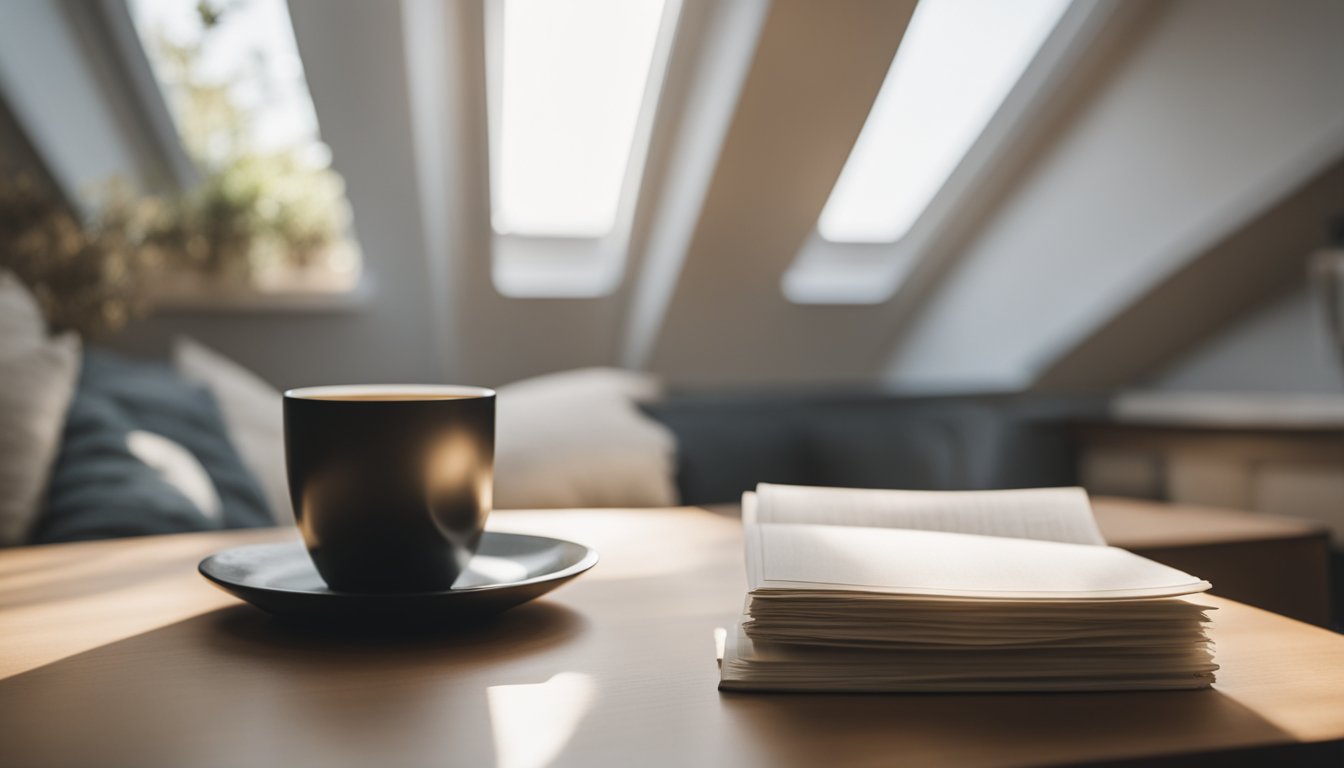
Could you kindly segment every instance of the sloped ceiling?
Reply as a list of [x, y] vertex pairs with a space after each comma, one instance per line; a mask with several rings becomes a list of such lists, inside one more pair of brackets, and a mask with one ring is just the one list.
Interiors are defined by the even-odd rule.
[[[1250, 308], [1267, 299], [1273, 304], [1280, 294], [1304, 293], [1305, 257], [1327, 244], [1328, 232], [1321, 224], [1339, 216], [1344, 205], [1344, 163], [1342, 159], [1247, 224], [1162, 278], [1128, 306], [1112, 314], [1037, 374], [1032, 387], [1041, 390], [1103, 390], [1129, 385], [1158, 375], [1169, 361], [1189, 355], [1202, 356], [1197, 347], [1237, 321]], [[1261, 345], [1241, 349], [1246, 369], [1265, 364], [1272, 377], [1282, 380], [1277, 389], [1309, 388], [1309, 382], [1329, 380], [1317, 369], [1333, 367], [1335, 356], [1325, 347], [1315, 356], [1300, 352], [1301, 364], [1277, 369], [1267, 362], [1279, 356]], [[1286, 346], [1299, 348], [1315, 335], [1324, 336], [1327, 325], [1319, 319], [1302, 323], [1296, 338], [1285, 336]], [[1215, 389], [1263, 380], [1265, 376], [1233, 376], [1226, 382], [1208, 381], [1207, 386]], [[1300, 310], [1311, 306], [1303, 294]]]
[[[685, 387], [847, 384], [922, 391], [1024, 389], [1175, 274], [1263, 215], [1344, 155], [1343, 4], [1335, 1], [1184, 0], [1111, 2], [1113, 32], [1041, 112], [1042, 125], [1008, 150], [976, 203], [952, 212], [950, 231], [888, 303], [865, 307], [791, 305], [782, 295], [780, 281], [812, 229], [896, 50], [914, 4], [881, 0], [684, 0], [623, 279], [613, 295], [594, 299], [506, 299], [491, 285], [481, 2], [290, 0], [291, 12], [324, 137], [347, 183], [369, 278], [367, 298], [342, 312], [245, 315], [196, 312], [154, 318], [122, 343], [150, 348], [178, 331], [195, 334], [281, 383], [431, 379], [491, 384], [568, 367], [598, 364], [644, 366]], [[134, 121], [120, 120], [132, 99], [93, 64], [57, 61], [80, 46], [70, 8], [42, 14], [21, 3], [26, 18], [7, 5], [0, 35], [42, 26], [61, 46], [5, 46], [0, 83], [7, 105], [55, 176], [79, 181], [109, 163], [123, 170], [144, 153]], [[94, 141], [53, 124], [71, 120], [98, 127]], [[101, 113], [69, 118], [79, 101]]]
[[[953, 261], [981, 218], [997, 204], [1017, 173], [1029, 167], [1036, 145], [1067, 118], [1076, 101], [1098, 82], [1098, 69], [1110, 66], [1148, 15], [1149, 3], [1099, 3], [1100, 15], [1113, 28], [1093, 41], [1097, 44], [1074, 61], [1054, 92], [1040, 104], [1003, 155], [983, 164], [995, 177], [968, 179], [971, 190], [960, 208], [940, 211], [942, 222], [932, 234], [916, 225], [921, 240], [909, 278], [887, 302], [873, 305], [796, 305], [784, 298], [781, 281], [809, 235], [865, 119], [880, 77], [886, 73], [890, 60], [836, 55], [834, 41], [811, 41], [811, 32], [787, 23], [788, 14], [803, 15], [790, 4], [773, 3], [770, 18], [782, 17], [780, 24], [767, 25], [757, 57], [763, 95], [750, 101], [751, 80], [733, 129], [743, 126], [738, 146], [728, 134], [714, 182], [726, 192], [706, 204], [663, 326], [653, 346], [650, 367], [675, 381], [690, 387], [834, 385], [868, 387], [879, 385], [887, 358], [902, 329], [917, 321], [918, 309], [935, 275]], [[865, 68], [873, 91], [860, 98], [828, 83], [824, 98], [814, 93], [771, 90], [770, 78], [789, 69], [766, 59], [772, 38], [780, 47], [780, 60], [812, 59]], [[846, 15], [852, 24], [894, 31], [891, 4], [826, 4], [826, 16]], [[760, 136], [781, 134], [780, 141], [760, 146]], [[810, 113], [819, 103], [830, 107], [820, 119]], [[894, 36], [881, 38], [883, 44], [899, 44]], [[802, 60], [803, 67], [817, 68], [816, 61]]]
[[[909, 389], [1018, 389], [1029, 385], [1051, 362], [1169, 275], [1274, 204], [1344, 154], [1344, 49], [1338, 42], [1344, 23], [1344, 4], [1332, 2], [1271, 3], [1189, 0], [1168, 4], [1148, 34], [1056, 144], [1024, 178], [962, 258], [961, 267], [940, 287], [893, 356], [886, 375], [890, 384]], [[1305, 253], [1266, 253], [1264, 258], [1303, 258]], [[1218, 291], [1216, 274], [1203, 289]]]

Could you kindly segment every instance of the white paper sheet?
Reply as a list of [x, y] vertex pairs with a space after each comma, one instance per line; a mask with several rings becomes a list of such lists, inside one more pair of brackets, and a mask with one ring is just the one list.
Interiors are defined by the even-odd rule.
[[1116, 599], [1175, 596], [1208, 590], [1208, 582], [1118, 548], [935, 531], [782, 523], [748, 523], [745, 527], [750, 585], [752, 589], [830, 589], [893, 594], [1016, 599]]
[[760, 484], [751, 502], [744, 499], [744, 522], [795, 523], [929, 530], [1098, 545], [1106, 544], [1095, 522], [1086, 491], [1077, 487], [984, 491], [913, 491], [831, 488]]

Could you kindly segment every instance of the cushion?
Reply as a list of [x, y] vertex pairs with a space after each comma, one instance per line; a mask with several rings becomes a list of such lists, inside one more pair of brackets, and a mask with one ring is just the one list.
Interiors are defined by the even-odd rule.
[[218, 403], [228, 434], [245, 464], [259, 483], [273, 517], [278, 524], [292, 524], [294, 520], [288, 486], [284, 449], [282, 394], [252, 372], [221, 354], [189, 338], [179, 337], [174, 344], [174, 362], [178, 373], [188, 379], [208, 385]]
[[821, 485], [822, 481], [807, 449], [806, 426], [800, 409], [780, 409], [771, 401], [753, 402], [727, 396], [720, 402], [689, 396], [643, 406], [644, 410], [675, 435], [679, 461], [676, 478], [678, 494], [683, 504], [737, 503], [744, 491], [754, 489], [759, 482], [811, 485]]
[[0, 419], [0, 547], [24, 543], [39, 515], [53, 462], [56, 457], [66, 413], [79, 371], [79, 338], [68, 334], [49, 342], [41, 342], [26, 351], [14, 353], [7, 359], [0, 359]]
[[223, 519], [209, 517], [179, 489], [165, 479], [162, 473], [139, 459], [130, 446], [131, 436], [137, 432], [131, 417], [110, 398], [95, 394], [80, 394], [73, 403], [67, 421], [64, 443], [53, 477], [47, 508], [33, 538], [35, 543], [44, 543], [209, 530], [223, 528]]
[[0, 360], [6, 359], [40, 344], [47, 339], [48, 330], [35, 297], [9, 272], [0, 270]]
[[[261, 493], [230, 443], [215, 401], [207, 388], [182, 379], [166, 366], [130, 361], [96, 349], [86, 352], [78, 390], [71, 407], [45, 510], [33, 537], [38, 543], [230, 528], [259, 527], [274, 524]], [[176, 447], [186, 450], [208, 476], [210, 489], [205, 491], [191, 463], [184, 462]]]
[[495, 508], [624, 507], [669, 506], [677, 503], [675, 480], [676, 444], [671, 432], [641, 411], [637, 403], [659, 397], [661, 388], [656, 378], [646, 374], [607, 368], [592, 368], [547, 375], [507, 385], [498, 389], [496, 439]]

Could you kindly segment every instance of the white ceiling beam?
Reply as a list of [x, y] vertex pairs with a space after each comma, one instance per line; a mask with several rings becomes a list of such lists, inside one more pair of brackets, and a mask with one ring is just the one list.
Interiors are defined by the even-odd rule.
[[631, 283], [621, 294], [624, 320], [619, 359], [625, 367], [643, 368], [648, 360], [675, 287], [747, 75], [769, 6], [769, 0], [684, 0], [659, 112], [663, 117], [651, 145], [647, 178], [641, 197], [646, 201], [635, 224], [628, 275]]
[[460, 117], [476, 96], [463, 72], [481, 49], [473, 34], [479, 31], [479, 6], [465, 2], [449, 4], [433, 0], [403, 0], [402, 33], [404, 38], [419, 208], [424, 241], [429, 293], [438, 364], [445, 379], [452, 379], [462, 368], [459, 338], [464, 331], [459, 322], [455, 289], [461, 282], [461, 255], [480, 245], [477, 217], [486, 216], [470, 184], [463, 183], [464, 178], [476, 179], [478, 171], [463, 152], [463, 132], [472, 130]]
[[683, 384], [845, 379], [873, 369], [872, 360], [852, 360], [826, 323], [795, 322], [777, 326], [780, 316], [814, 321], [829, 310], [790, 306], [779, 290], [780, 280], [813, 226], [859, 132], [891, 62], [915, 3], [874, 0], [816, 3], [809, 0], [776, 0], [771, 6], [684, 259], [684, 263], [650, 358], [650, 368]]

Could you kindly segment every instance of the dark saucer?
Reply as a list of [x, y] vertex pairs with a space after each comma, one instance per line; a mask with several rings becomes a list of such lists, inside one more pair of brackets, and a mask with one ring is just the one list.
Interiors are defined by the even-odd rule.
[[544, 537], [486, 531], [470, 566], [449, 591], [415, 593], [371, 594], [332, 591], [325, 585], [300, 541], [232, 547], [205, 558], [198, 567], [201, 574], [218, 587], [274, 615], [287, 618], [327, 622], [445, 624], [496, 614], [541, 596], [591, 568], [599, 560], [596, 551], [576, 543]]

